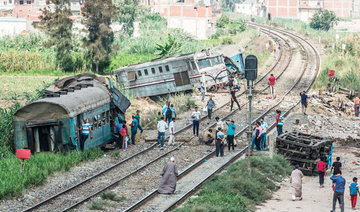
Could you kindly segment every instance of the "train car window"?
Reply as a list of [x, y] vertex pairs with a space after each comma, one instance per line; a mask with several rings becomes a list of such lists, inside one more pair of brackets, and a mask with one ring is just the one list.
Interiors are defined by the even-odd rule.
[[200, 69], [207, 68], [205, 67], [210, 67], [211, 65], [210, 61], [208, 60], [210, 59], [200, 59], [202, 60], [198, 60], [198, 65]]
[[144, 74], [147, 75], [148, 75], [148, 70], [146, 69], [144, 69]]
[[155, 68], [151, 68], [152, 73], [155, 74], [156, 72], [155, 73]]
[[136, 79], [136, 75], [135, 71], [132, 71], [128, 72], [128, 80], [131, 81], [135, 81]]
[[106, 123], [106, 116], [104, 111], [101, 116], [102, 124], [103, 125], [107, 124]]
[[106, 111], [106, 122], [109, 123], [110, 122], [110, 118], [109, 111]]
[[97, 126], [97, 120], [95, 115], [92, 120], [92, 130], [96, 130]]
[[170, 70], [168, 65], [166, 65], [165, 68], [168, 73]]
[[194, 61], [191, 61], [191, 65], [193, 70], [194, 70], [198, 69], [196, 67], [196, 65]]
[[163, 72], [162, 67], [158, 67], [160, 73], [162, 73]]
[[222, 63], [221, 62], [218, 57], [213, 57], [215, 58], [210, 58], [212, 66], [215, 65]]
[[139, 77], [143, 75], [142, 74], [141, 70], [138, 70], [138, 75]]
[[187, 71], [183, 71], [185, 72], [174, 73], [175, 83], [176, 87], [177, 86], [187, 85], [191, 83], [190, 82], [189, 76]]

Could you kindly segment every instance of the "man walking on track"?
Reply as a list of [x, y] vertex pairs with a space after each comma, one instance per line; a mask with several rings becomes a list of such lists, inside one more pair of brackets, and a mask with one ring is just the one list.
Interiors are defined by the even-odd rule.
[[260, 151], [261, 149], [260, 143], [261, 143], [262, 128], [260, 124], [261, 123], [257, 121], [255, 124], [256, 125], [255, 132], [255, 138], [254, 136], [255, 142], [256, 150]]
[[326, 169], [326, 165], [323, 161], [323, 158], [321, 158], [321, 160], [317, 163], [317, 167], [319, 176], [319, 180], [320, 188], [323, 188], [324, 187], [323, 183], [324, 185], [324, 177]]
[[138, 129], [140, 130], [139, 139], [140, 141], [143, 131], [143, 129], [140, 124], [140, 110], [137, 110], [136, 113], [135, 117], [138, 122]]
[[228, 143], [228, 149], [230, 153], [230, 147], [232, 147], [233, 152], [234, 150], [234, 134], [236, 127], [235, 123], [234, 125], [234, 120], [231, 120], [231, 122], [226, 121], [226, 123], [228, 127], [227, 139]]
[[211, 96], [210, 99], [208, 101], [206, 107], [207, 105], [208, 117], [210, 121], [211, 119], [211, 117], [214, 106], [215, 108], [215, 103], [212, 98]]
[[276, 79], [273, 74], [271, 74], [268, 80], [270, 89], [271, 98], [275, 98], [275, 88], [274, 88], [276, 81]]
[[303, 114], [306, 115], [306, 111], [308, 104], [308, 96], [307, 96], [305, 91], [304, 91], [300, 93], [301, 100], [302, 110]]
[[200, 118], [201, 114], [198, 110], [198, 106], [195, 106], [195, 110], [192, 114], [193, 122], [193, 132], [194, 136], [198, 137], [199, 136], [199, 132]]
[[201, 96], [201, 101], [204, 102], [205, 98], [206, 89], [205, 84], [206, 83], [202, 83], [200, 89], [201, 94], [202, 98]]
[[158, 135], [158, 145], [162, 146], [161, 147], [162, 150], [164, 146], [165, 137], [165, 134], [166, 130], [168, 127], [167, 123], [165, 122], [163, 117], [162, 116], [160, 121], [159, 121], [157, 125]]
[[170, 135], [168, 143], [168, 145], [174, 145], [175, 143], [175, 119], [177, 118], [173, 118], [169, 125], [169, 131]]
[[135, 144], [136, 137], [138, 126], [138, 122], [134, 115], [132, 117], [133, 120], [131, 124], [130, 123], [131, 129], [131, 142], [134, 146]]
[[173, 157], [171, 157], [169, 162], [164, 167], [161, 175], [162, 177], [159, 184], [158, 191], [159, 193], [164, 194], [172, 194], [175, 192], [176, 188], [177, 179], [178, 175], [178, 170]]
[[296, 165], [294, 170], [293, 170], [291, 174], [290, 181], [291, 186], [290, 189], [292, 196], [292, 200], [295, 201], [297, 197], [299, 199], [297, 200], [302, 200], [302, 178], [304, 177], [303, 173], [299, 169], [299, 165]]
[[341, 173], [339, 173], [335, 176], [333, 176], [329, 179], [331, 179], [335, 185], [335, 189], [334, 193], [333, 198], [332, 212], [335, 212], [336, 204], [336, 203], [339, 198], [339, 203], [341, 207], [341, 212], [344, 212], [344, 193], [346, 181], [345, 180], [342, 176]]
[[359, 112], [360, 108], [360, 100], [358, 96], [357, 95], [354, 99], [354, 103], [355, 117], [359, 117], [359, 114], [360, 110]]
[[224, 145], [225, 137], [223, 133], [222, 134], [222, 129], [220, 128], [218, 128], [216, 135], [216, 157], [218, 157], [220, 152], [220, 156], [223, 157], [224, 155]]
[[236, 94], [237, 88], [235, 87], [233, 87], [230, 94], [231, 94], [231, 102], [230, 111], [232, 111], [233, 106], [234, 102], [236, 102], [238, 106], [239, 110], [241, 110], [241, 108], [236, 96]]

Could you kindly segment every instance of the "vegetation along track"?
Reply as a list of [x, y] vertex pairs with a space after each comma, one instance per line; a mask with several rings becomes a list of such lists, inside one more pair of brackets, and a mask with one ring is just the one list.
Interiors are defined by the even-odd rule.
[[[154, 190], [124, 211], [168, 211], [172, 209], [182, 202], [202, 185], [204, 181], [208, 179], [229, 164], [238, 157], [242, 156], [248, 147], [247, 145], [246, 147], [234, 153], [229, 152], [222, 158], [213, 157], [214, 155], [214, 151], [191, 166], [181, 173], [177, 185], [177, 192], [173, 195], [161, 195], [157, 193], [157, 190]], [[282, 97], [278, 98], [278, 101], [263, 112], [259, 111], [255, 111], [255, 118], [251, 121], [254, 122], [261, 117], [265, 117], [269, 124], [269, 131], [275, 127], [275, 110], [279, 108], [283, 109], [285, 116], [300, 102], [291, 97], [293, 93], [297, 97], [299, 92], [303, 90], [309, 91], [319, 71], [321, 61], [318, 53], [314, 47], [306, 40], [294, 34], [280, 30], [273, 29], [273, 31], [291, 36], [302, 47], [305, 52], [306, 63], [300, 74], [288, 90], [284, 93]], [[249, 126], [246, 126], [236, 133], [235, 137], [244, 141], [243, 144], [246, 143], [246, 138], [241, 138], [241, 137]], [[315, 65], [311, 62], [315, 59]], [[259, 27], [263, 26], [255, 25]]]

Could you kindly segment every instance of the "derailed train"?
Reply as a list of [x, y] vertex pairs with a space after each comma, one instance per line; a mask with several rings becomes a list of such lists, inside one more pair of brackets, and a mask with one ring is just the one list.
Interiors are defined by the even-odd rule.
[[130, 104], [129, 100], [118, 90], [114, 88], [111, 79], [105, 77], [101, 77], [91, 74], [86, 73], [64, 78], [58, 81], [47, 89], [45, 91], [44, 97], [19, 109], [14, 115], [15, 139], [16, 149], [24, 148], [29, 149], [33, 152], [48, 151], [67, 151], [80, 148], [79, 137], [79, 127], [81, 126], [83, 118], [87, 118], [92, 126], [93, 132], [93, 139], [88, 138], [85, 143], [84, 150], [90, 148], [103, 145], [112, 140], [112, 135], [111, 131], [113, 121], [117, 119], [124, 119], [125, 113]]
[[207, 89], [211, 90], [223, 86], [227, 83], [229, 75], [242, 75], [244, 72], [243, 52], [234, 45], [229, 46], [224, 46], [220, 49], [214, 50], [208, 50], [197, 53], [159, 59], [156, 59], [148, 62], [127, 66], [114, 71], [115, 76], [119, 84], [123, 85], [125, 89], [129, 89], [135, 96], [142, 97], [154, 96], [183, 91], [192, 90], [194, 87], [199, 88], [203, 82]]

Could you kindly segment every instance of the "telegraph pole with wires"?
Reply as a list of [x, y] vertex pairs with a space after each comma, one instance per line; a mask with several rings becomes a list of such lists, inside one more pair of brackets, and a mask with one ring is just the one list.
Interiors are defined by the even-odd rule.
[[251, 174], [250, 157], [251, 153], [252, 137], [252, 99], [253, 95], [252, 94], [252, 90], [254, 85], [254, 81], [255, 81], [257, 77], [257, 73], [258, 61], [256, 56], [252, 55], [248, 55], [245, 60], [245, 79], [247, 80], [249, 104], [248, 125], [249, 123], [247, 135], [248, 133], [248, 168], [249, 174]]

